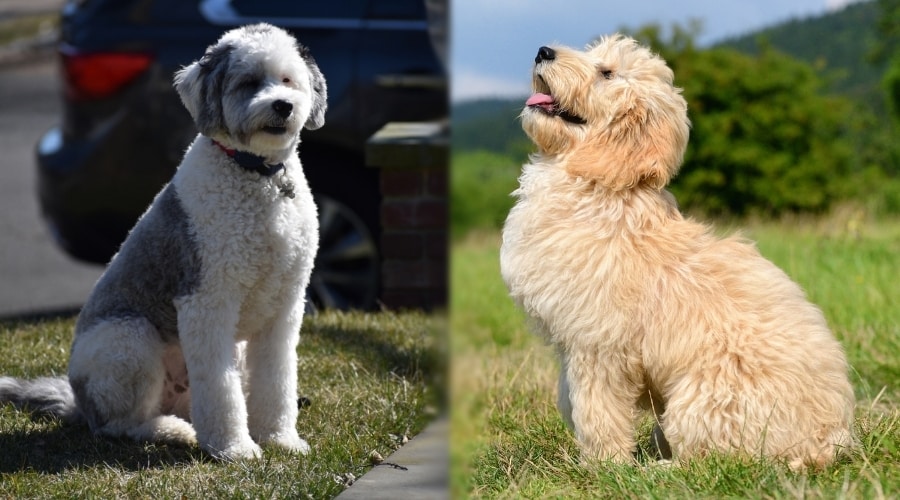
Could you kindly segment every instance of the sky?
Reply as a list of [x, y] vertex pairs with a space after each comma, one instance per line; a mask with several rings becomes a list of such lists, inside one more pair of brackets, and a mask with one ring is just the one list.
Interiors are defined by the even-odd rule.
[[600, 35], [613, 33], [624, 27], [635, 29], [652, 22], [667, 28], [676, 22], [686, 27], [691, 19], [700, 19], [703, 29], [697, 41], [700, 46], [709, 45], [723, 39], [747, 33], [787, 20], [819, 15], [838, 9], [855, 0], [680, 0], [676, 2], [660, 0], [451, 0], [451, 95], [453, 102], [489, 97], [516, 97], [529, 95], [530, 72], [534, 57], [540, 46], [556, 43], [581, 48]]

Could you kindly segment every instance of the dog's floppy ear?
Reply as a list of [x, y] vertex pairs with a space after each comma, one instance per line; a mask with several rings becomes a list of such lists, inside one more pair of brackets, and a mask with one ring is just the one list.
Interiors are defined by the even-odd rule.
[[209, 47], [201, 59], [183, 68], [175, 73], [174, 85], [184, 105], [187, 109], [201, 133], [208, 135], [226, 128], [224, 118], [222, 106], [222, 94], [228, 66], [229, 57], [234, 47], [226, 44]]
[[306, 47], [299, 46], [300, 53], [308, 68], [310, 77], [310, 85], [313, 92], [312, 99], [312, 105], [309, 117], [304, 125], [306, 129], [313, 130], [320, 128], [325, 124], [325, 114], [327, 110], [327, 86], [324, 76]]
[[689, 124], [682, 109], [669, 111], [653, 108], [644, 101], [636, 99], [633, 106], [615, 120], [597, 136], [591, 137], [583, 142], [570, 157], [565, 168], [570, 175], [596, 180], [609, 189], [616, 191], [632, 188], [642, 184], [657, 189], [665, 187], [677, 171], [682, 162], [689, 131]]

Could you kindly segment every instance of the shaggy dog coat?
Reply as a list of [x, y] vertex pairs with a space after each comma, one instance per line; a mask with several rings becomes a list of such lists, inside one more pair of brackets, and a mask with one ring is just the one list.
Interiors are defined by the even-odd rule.
[[533, 321], [536, 330], [556, 347], [561, 360], [558, 407], [574, 431], [584, 459], [633, 460], [635, 423], [641, 408], [652, 409], [674, 455], [683, 458], [714, 452], [734, 452], [784, 458], [795, 468], [827, 465], [841, 449], [850, 446], [854, 399], [845, 356], [820, 312], [783, 272], [760, 255], [752, 243], [736, 237], [719, 239], [705, 226], [683, 217], [670, 193], [663, 189], [680, 166], [690, 130], [685, 103], [665, 62], [629, 38], [614, 35], [580, 52], [564, 47], [542, 47], [535, 60], [532, 96], [522, 114], [523, 128], [539, 149], [520, 175], [517, 202], [507, 219], [502, 234], [501, 270], [512, 297]]
[[327, 94], [324, 79], [308, 52], [284, 31], [264, 23], [230, 31], [206, 51], [204, 57], [176, 73], [175, 87], [200, 131], [173, 178], [140, 219], [93, 290], [78, 319], [67, 377], [29, 381], [0, 377], [0, 399], [74, 421], [86, 421], [94, 433], [143, 440], [197, 443], [214, 457], [228, 459], [260, 457], [260, 444], [272, 444], [301, 453], [310, 449], [297, 433], [297, 348], [305, 294], [318, 244], [316, 209], [296, 152], [301, 128], [317, 128], [323, 125]]

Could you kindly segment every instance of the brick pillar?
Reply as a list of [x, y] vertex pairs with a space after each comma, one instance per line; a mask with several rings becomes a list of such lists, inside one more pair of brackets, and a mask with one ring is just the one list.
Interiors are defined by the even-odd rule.
[[366, 150], [367, 165], [380, 169], [380, 186], [382, 201], [380, 210], [382, 262], [382, 287], [380, 299], [385, 306], [396, 309], [421, 308], [428, 310], [445, 307], [447, 302], [448, 232], [448, 129], [446, 123], [389, 123], [368, 140]]

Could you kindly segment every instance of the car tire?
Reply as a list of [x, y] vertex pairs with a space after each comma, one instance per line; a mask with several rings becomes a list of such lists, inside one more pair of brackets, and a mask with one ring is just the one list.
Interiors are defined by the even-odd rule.
[[320, 243], [307, 293], [308, 309], [371, 309], [375, 304], [380, 289], [380, 253], [374, 236], [362, 219], [347, 205], [327, 195], [319, 193], [314, 196], [318, 208]]

